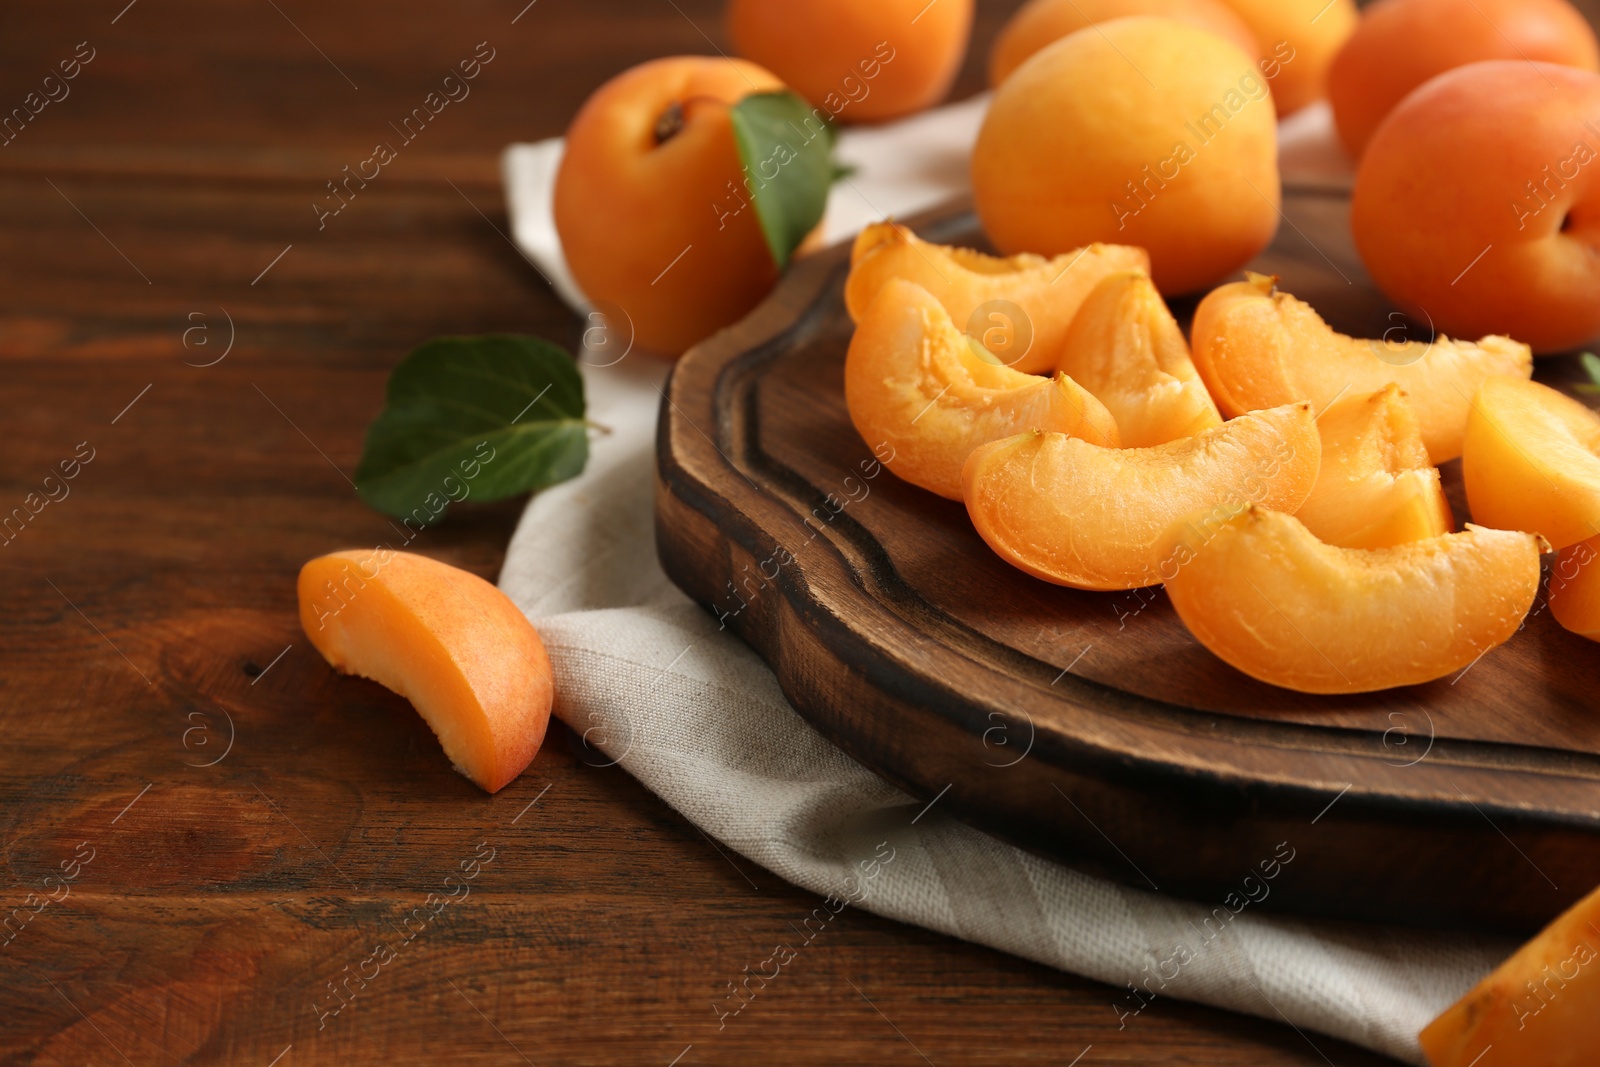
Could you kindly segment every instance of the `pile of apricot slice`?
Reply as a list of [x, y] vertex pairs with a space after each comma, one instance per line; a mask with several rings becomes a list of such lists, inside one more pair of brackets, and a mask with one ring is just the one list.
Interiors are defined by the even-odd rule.
[[[1570, 630], [1600, 639], [1600, 414], [1531, 380], [1532, 350], [1509, 337], [1364, 340], [1338, 333], [1313, 309], [1259, 274], [1215, 290], [1201, 301], [1187, 342], [1136, 249], [1098, 245], [1055, 260], [993, 257], [927, 242], [887, 222], [861, 234], [845, 294], [857, 327], [847, 358], [845, 395], [851, 418], [869, 446], [893, 445], [892, 471], [906, 480], [964, 504], [976, 532], [1006, 562], [1043, 581], [1088, 591], [1119, 591], [1164, 584], [1178, 617], [1216, 657], [1260, 681], [1309, 693], [1343, 695], [1425, 683], [1462, 670], [1520, 630], [1540, 587], [1542, 554], [1563, 549], [1550, 578], [1551, 614]], [[1459, 533], [1436, 465], [1460, 455], [1474, 522]], [[995, 306], [1012, 315], [1004, 345], [983, 335]]]
[[976, 340], [958, 329], [941, 303], [915, 282], [891, 278], [861, 317], [847, 356], [845, 389], [848, 408], [859, 434], [881, 455], [889, 445], [887, 465], [901, 478], [951, 499], [961, 499], [961, 467], [979, 445], [1035, 428], [1068, 434], [1114, 448], [1119, 442], [1116, 423], [1103, 405], [1064, 374], [1052, 380], [1005, 367]]

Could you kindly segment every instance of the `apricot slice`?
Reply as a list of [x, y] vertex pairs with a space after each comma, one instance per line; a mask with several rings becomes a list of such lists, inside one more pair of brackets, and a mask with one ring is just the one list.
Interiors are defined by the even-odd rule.
[[861, 436], [900, 478], [951, 499], [961, 499], [961, 467], [977, 446], [1032, 429], [1055, 431], [1113, 448], [1120, 444], [1115, 420], [1100, 402], [1064, 374], [1050, 380], [1002, 366], [976, 340], [962, 333], [936, 298], [917, 284], [891, 278], [862, 318], [848, 350], [845, 371], [845, 397], [850, 416]]
[[1144, 449], [1109, 449], [1054, 433], [1024, 434], [975, 450], [963, 470], [964, 499], [978, 533], [1001, 557], [1027, 573], [1053, 583], [1089, 590], [1127, 590], [1166, 581], [1161, 540], [1173, 522], [1201, 508], [1225, 507], [1251, 501], [1291, 511], [1303, 503], [1315, 482], [1320, 461], [1320, 444], [1310, 405], [1301, 403], [1249, 414], [1195, 436]]
[[1600, 641], [1600, 536], [1568, 547], [1560, 552], [1550, 574], [1548, 600], [1553, 616], [1566, 629], [1594, 641]]
[[1521, 948], [1418, 1034], [1420, 1044], [1432, 1067], [1587, 1067], [1595, 1063], [1596, 1020], [1600, 1018], [1600, 890], [1596, 890], [1573, 906]]
[[1476, 522], [1499, 528], [1539, 532], [1559, 550], [1600, 534], [1600, 417], [1580, 402], [1544, 385], [1506, 376], [1487, 379], [1478, 392], [1468, 420], [1463, 468], [1469, 506]]
[[944, 306], [957, 326], [977, 336], [1007, 367], [1029, 373], [1046, 372], [1053, 366], [1068, 325], [1091, 290], [1110, 272], [1131, 269], [1149, 270], [1149, 256], [1142, 248], [1098, 243], [1049, 259], [1029, 253], [1001, 259], [970, 249], [925, 242], [904, 226], [888, 221], [868, 226], [858, 235], [852, 250], [852, 268], [844, 290], [847, 309], [857, 323], [889, 280], [900, 278], [920, 284]]
[[1194, 367], [1184, 335], [1147, 273], [1136, 269], [1107, 275], [1089, 294], [1068, 329], [1056, 370], [1067, 374], [1102, 401], [1115, 417], [1124, 448], [1150, 447], [1195, 434], [1222, 424], [1221, 416]]
[[1468, 526], [1467, 530], [1400, 546], [1375, 550], [1341, 548], [1320, 542], [1298, 518], [1249, 505], [1236, 510], [1203, 512], [1177, 524], [1165, 542], [1172, 569], [1165, 586], [1176, 612], [1200, 644], [1243, 673], [1273, 685], [1317, 695], [1359, 693], [1430, 681], [1462, 669], [1515, 634], [1538, 592], [1542, 543], [1533, 535]]
[[306, 635], [329, 663], [341, 672], [371, 679], [409, 700], [437, 736], [447, 757], [458, 771], [492, 794], [516, 778], [531, 762], [545, 734], [553, 701], [552, 669], [540, 637], [524, 615], [498, 588], [477, 576], [432, 559], [383, 547], [375, 550], [345, 550], [320, 557], [305, 564], [298, 578], [299, 616]]
[[1322, 447], [1322, 466], [1313, 491], [1296, 515], [1318, 540], [1345, 548], [1378, 549], [1431, 538], [1451, 532], [1455, 523], [1437, 469], [1431, 465], [1415, 415], [1402, 390], [1392, 383], [1372, 394], [1342, 397], [1318, 418]]
[[1246, 281], [1223, 286], [1209, 294], [1197, 308], [1192, 329], [1193, 357], [1198, 371], [1224, 415], [1308, 399], [1319, 411], [1346, 393], [1370, 393], [1393, 381], [1406, 391], [1414, 410], [1430, 457], [1435, 464], [1460, 456], [1471, 401], [1483, 379], [1492, 375], [1532, 376], [1532, 354], [1528, 346], [1494, 335], [1474, 344], [1438, 337], [1431, 342], [1356, 339], [1334, 331], [1308, 304], [1276, 289], [1274, 278], [1251, 273]]

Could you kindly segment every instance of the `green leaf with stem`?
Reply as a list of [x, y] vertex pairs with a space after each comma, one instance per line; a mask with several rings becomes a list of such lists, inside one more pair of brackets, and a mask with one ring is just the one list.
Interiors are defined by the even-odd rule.
[[441, 518], [451, 502], [499, 500], [571, 478], [583, 470], [588, 453], [583, 382], [573, 358], [561, 347], [536, 338], [510, 335], [435, 338], [413, 351], [391, 372], [384, 409], [370, 427], [355, 478], [359, 496], [377, 510], [426, 525]]

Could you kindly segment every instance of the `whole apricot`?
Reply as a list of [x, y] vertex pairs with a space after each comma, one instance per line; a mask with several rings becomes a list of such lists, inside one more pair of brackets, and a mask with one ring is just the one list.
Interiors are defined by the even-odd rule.
[[[1337, 54], [1356, 29], [1360, 16], [1354, 0], [1224, 0], [1254, 31], [1264, 62], [1264, 71], [1272, 83], [1273, 96], [1280, 116], [1289, 116], [1325, 96], [1328, 71]], [[1454, 26], [1439, 32], [1454, 32]]]
[[1275, 119], [1269, 89], [1253, 57], [1220, 36], [1167, 19], [1136, 16], [1087, 28], [1047, 46], [1019, 67], [998, 89], [977, 140], [971, 165], [976, 209], [991, 240], [1002, 252], [1052, 255], [1097, 242], [1141, 246], [1150, 252], [1152, 278], [1166, 295], [1197, 290], [1241, 267], [1270, 242], [1278, 227], [1280, 195]]
[[1387, 295], [1420, 322], [1456, 336], [1509, 335], [1540, 352], [1561, 351], [1600, 335], [1600, 88], [1600, 75], [1563, 66], [1518, 60], [1475, 63], [1437, 76], [1406, 98], [1380, 126], [1363, 156], [1354, 187], [1351, 218], [1356, 242], [1370, 274]]
[[998, 86], [1024, 61], [1047, 45], [1080, 29], [1117, 18], [1141, 15], [1169, 18], [1226, 37], [1252, 56], [1259, 54], [1259, 46], [1253, 32], [1241, 17], [1220, 0], [1030, 0], [1011, 17], [998, 36], [990, 54], [989, 75], [991, 85]]
[[967, 50], [975, 0], [730, 0], [726, 13], [728, 33], [738, 53], [769, 68], [814, 105], [839, 122], [876, 122], [908, 115], [938, 103], [950, 89]]
[[1497, 59], [1546, 61], [1593, 71], [1600, 68], [1600, 45], [1585, 18], [1566, 0], [1380, 0], [1365, 11], [1361, 23], [1328, 70], [1328, 91], [1341, 141], [1352, 157], [1359, 158], [1381, 121], [1411, 91], [1441, 73], [1474, 62]]
[[693, 56], [660, 59], [637, 66], [606, 83], [582, 106], [569, 129], [554, 189], [554, 217], [568, 266], [591, 302], [615, 307], [630, 322], [635, 343], [644, 348], [673, 356], [743, 316], [773, 288], [780, 273], [750, 199], [730, 117], [730, 106], [750, 94], [784, 88], [772, 73], [745, 61]]

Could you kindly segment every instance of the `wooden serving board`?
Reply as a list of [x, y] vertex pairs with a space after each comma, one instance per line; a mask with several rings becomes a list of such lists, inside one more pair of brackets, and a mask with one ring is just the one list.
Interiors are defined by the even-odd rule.
[[[1080, 593], [1035, 580], [999, 560], [974, 533], [963, 507], [895, 479], [851, 427], [842, 396], [842, 366], [852, 328], [841, 298], [849, 248], [840, 246], [803, 262], [751, 317], [687, 354], [674, 371], [660, 423], [656, 520], [660, 555], [669, 575], [766, 658], [799, 713], [855, 757], [916, 795], [1033, 851], [1109, 878], [1222, 907], [1267, 860], [1294, 850], [1260, 906], [1360, 919], [1524, 930], [1541, 924], [1600, 882], [1600, 648], [1560, 629], [1539, 599], [1522, 633], [1457, 676], [1426, 685], [1355, 697], [1310, 697], [1254, 682], [1193, 642], [1159, 589], [1119, 594]], [[1363, 272], [1348, 234], [1348, 202], [1341, 193], [1289, 193], [1280, 238], [1254, 265], [1318, 308], [1336, 328], [1364, 337], [1426, 330], [1397, 317]], [[967, 204], [911, 220], [929, 240], [984, 246]], [[1575, 359], [1541, 360], [1539, 377], [1560, 385], [1577, 381]], [[1444, 471], [1459, 522], [1467, 515], [1457, 463]]]

